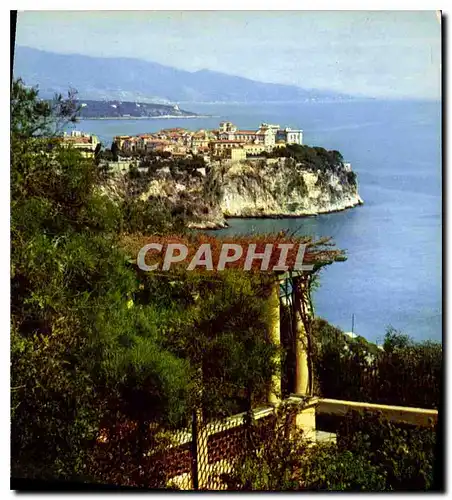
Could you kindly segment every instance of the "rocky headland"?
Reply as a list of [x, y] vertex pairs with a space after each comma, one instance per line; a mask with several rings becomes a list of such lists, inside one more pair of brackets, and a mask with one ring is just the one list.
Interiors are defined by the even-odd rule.
[[309, 155], [304, 158], [285, 157], [267, 158], [255, 158], [237, 161], [226, 160], [206, 162], [201, 158], [186, 159], [160, 158], [122, 161], [109, 163], [110, 174], [102, 189], [107, 195], [115, 197], [138, 197], [145, 203], [163, 203], [175, 213], [182, 214], [188, 227], [202, 229], [215, 229], [227, 226], [227, 217], [303, 217], [339, 211], [354, 207], [363, 203], [358, 191], [357, 178], [350, 165], [344, 162], [340, 153], [327, 151], [322, 148], [306, 148]]

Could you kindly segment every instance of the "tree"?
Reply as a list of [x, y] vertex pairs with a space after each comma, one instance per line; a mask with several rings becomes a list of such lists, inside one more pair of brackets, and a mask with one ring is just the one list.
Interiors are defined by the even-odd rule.
[[[102, 422], [112, 407], [125, 412], [127, 405], [121, 393], [125, 378], [134, 366], [139, 374], [148, 373], [145, 383], [152, 386], [155, 394], [179, 394], [181, 404], [187, 383], [184, 377], [188, 372], [185, 361], [159, 348], [156, 336], [145, 336], [129, 345], [123, 343], [124, 333], [143, 331], [145, 308], [130, 308], [130, 301], [138, 287], [136, 273], [127, 263], [125, 254], [117, 245], [120, 214], [116, 205], [98, 192], [99, 172], [93, 161], [82, 157], [78, 151], [59, 147], [52, 139], [56, 122], [66, 115], [67, 106], [60, 107], [61, 113], [38, 100], [36, 91], [27, 89], [17, 80], [12, 88], [11, 167], [11, 322], [11, 376], [12, 398], [11, 432], [12, 448], [12, 474], [24, 477], [83, 477], [88, 473], [85, 467]], [[124, 366], [116, 363], [119, 359], [130, 360]], [[161, 399], [177, 406], [170, 396]]]
[[113, 156], [113, 161], [117, 162], [118, 161], [118, 157], [119, 149], [117, 143], [114, 141], [113, 141], [110, 149]]
[[[208, 415], [235, 411], [243, 402], [259, 396], [259, 389], [272, 373], [272, 346], [267, 337], [265, 286], [243, 273], [225, 274], [222, 280], [185, 274], [160, 276], [143, 273], [134, 266], [123, 245], [124, 233], [143, 231], [161, 234], [173, 233], [179, 223], [164, 206], [137, 201], [114, 202], [100, 192], [101, 173], [92, 159], [83, 158], [78, 150], [60, 147], [54, 137], [57, 122], [63, 123], [71, 104], [52, 108], [38, 100], [37, 90], [25, 88], [20, 80], [13, 83], [11, 111], [11, 384], [12, 400], [11, 423], [11, 467], [13, 476], [45, 478], [74, 478], [117, 481], [130, 484], [128, 464], [140, 464], [147, 445], [144, 439], [138, 445], [124, 440], [115, 423], [120, 420], [128, 428], [139, 428], [139, 436], [146, 436], [151, 422], [174, 426], [186, 424], [195, 406], [201, 405]], [[101, 470], [96, 443], [101, 431], [106, 430], [118, 440], [126, 455], [112, 456]], [[199, 383], [204, 384], [203, 399], [199, 399]]]
[[99, 142], [96, 146], [94, 153], [94, 160], [97, 166], [100, 162], [100, 155], [102, 147], [101, 143]]
[[68, 122], [75, 122], [79, 109], [76, 103], [76, 90], [70, 89], [65, 100], [61, 94], [56, 94], [51, 102], [38, 99], [38, 88], [27, 88], [20, 78], [13, 81], [11, 92], [11, 132], [13, 137], [28, 138], [34, 136], [48, 137], [61, 131], [62, 127]]
[[398, 331], [391, 327], [387, 331], [385, 335], [383, 347], [386, 352], [392, 352], [397, 349], [402, 349], [407, 347], [413, 344], [412, 340], [409, 336]]

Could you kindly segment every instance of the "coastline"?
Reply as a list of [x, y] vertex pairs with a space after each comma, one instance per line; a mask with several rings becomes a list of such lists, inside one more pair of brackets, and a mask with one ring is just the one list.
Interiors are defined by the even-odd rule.
[[160, 115], [162, 116], [142, 117], [144, 116], [135, 117], [129, 116], [131, 117], [80, 117], [79, 119], [80, 121], [103, 120], [142, 120], [163, 119], [189, 119], [208, 118], [212, 118], [216, 116], [210, 115], [185, 115], [181, 116], [175, 115]]
[[333, 213], [337, 213], [364, 205], [364, 201], [359, 196], [359, 200], [356, 203], [345, 206], [343, 208], [328, 210], [327, 209], [312, 213], [297, 214], [289, 213], [267, 214], [243, 215], [232, 215], [224, 214], [224, 219], [273, 219], [296, 218], [307, 218], [316, 217], [320, 215], [324, 215]]
[[324, 215], [342, 212], [365, 204], [360, 197], [360, 201], [353, 205], [347, 206], [341, 209], [330, 210], [326, 210], [310, 214], [301, 214], [297, 215], [291, 214], [265, 214], [255, 215], [237, 216], [223, 215], [225, 221], [224, 225], [216, 224], [215, 227], [211, 227], [214, 223], [210, 222], [202, 223], [202, 222], [190, 224], [190, 229], [216, 231], [226, 228], [231, 226], [227, 222], [228, 220], [239, 219], [289, 219], [303, 219], [316, 217], [320, 215]]

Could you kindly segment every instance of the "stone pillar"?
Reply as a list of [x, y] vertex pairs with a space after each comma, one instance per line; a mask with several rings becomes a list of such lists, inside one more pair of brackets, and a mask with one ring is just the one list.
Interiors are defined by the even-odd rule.
[[[270, 298], [270, 302], [272, 307], [272, 313], [270, 329], [270, 339], [279, 349], [281, 344], [280, 333], [280, 305], [279, 294], [280, 284], [278, 279], [275, 279], [273, 285], [272, 294]], [[272, 377], [271, 386], [268, 395], [268, 402], [272, 404], [277, 404], [280, 402], [281, 394], [281, 371], [280, 366], [281, 362], [279, 352], [275, 357], [275, 361], [278, 367], [276, 374]]]
[[308, 341], [305, 328], [302, 319], [300, 312], [301, 308], [301, 302], [303, 299], [303, 292], [299, 287], [300, 278], [294, 278], [293, 301], [295, 324], [295, 353], [296, 363], [295, 386], [294, 390], [295, 394], [302, 396], [310, 395], [309, 380], [308, 355]]
[[[294, 391], [296, 395], [301, 397], [312, 396], [310, 386], [310, 379], [308, 361], [308, 340], [306, 330], [301, 315], [301, 302], [305, 297], [306, 290], [300, 289], [300, 277], [295, 277], [294, 282], [293, 297], [295, 325], [295, 333], [296, 337], [295, 344], [296, 370]], [[316, 422], [315, 413], [316, 415], [315, 405], [312, 399], [306, 405], [297, 415], [295, 422], [297, 428], [302, 430], [305, 438], [312, 443], [316, 443]], [[305, 308], [310, 306], [306, 303]], [[310, 314], [309, 308], [308, 313]]]

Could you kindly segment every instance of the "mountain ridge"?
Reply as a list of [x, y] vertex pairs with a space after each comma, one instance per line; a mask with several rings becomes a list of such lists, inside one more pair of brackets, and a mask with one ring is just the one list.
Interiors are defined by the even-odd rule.
[[255, 81], [245, 77], [231, 75], [211, 70], [207, 68], [192, 72], [163, 65], [159, 63], [124, 57], [99, 57], [76, 54], [61, 54], [23, 46], [16, 46], [14, 57], [14, 76], [22, 78], [27, 85], [39, 85], [41, 95], [45, 97], [56, 92], [65, 93], [70, 86], [78, 90], [80, 98], [96, 100], [126, 100], [167, 104], [181, 101], [186, 102], [300, 102], [312, 100], [352, 100], [354, 97], [334, 92], [306, 89], [290, 85]]

